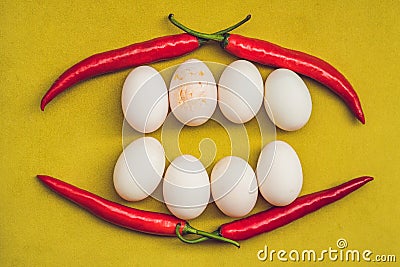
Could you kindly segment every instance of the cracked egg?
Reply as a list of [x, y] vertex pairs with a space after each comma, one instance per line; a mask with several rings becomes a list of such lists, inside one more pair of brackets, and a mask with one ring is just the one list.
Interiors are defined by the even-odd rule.
[[182, 123], [189, 126], [197, 126], [205, 123], [214, 113], [217, 103], [217, 88], [214, 76], [213, 75], [205, 63], [196, 59], [191, 59], [182, 63], [176, 70], [172, 76], [169, 89], [169, 99], [171, 111], [178, 120]]

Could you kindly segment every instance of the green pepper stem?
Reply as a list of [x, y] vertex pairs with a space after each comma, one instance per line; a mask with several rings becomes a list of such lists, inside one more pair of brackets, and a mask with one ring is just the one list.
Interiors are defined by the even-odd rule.
[[192, 35], [202, 39], [209, 40], [213, 40], [219, 42], [223, 42], [227, 33], [240, 26], [246, 22], [251, 18], [251, 15], [246, 16], [246, 18], [231, 26], [223, 30], [210, 34], [200, 32], [193, 30], [186, 26], [182, 24], [178, 21], [175, 19], [173, 14], [169, 14], [168, 18], [171, 22], [173, 24], [182, 30]]
[[194, 239], [188, 239], [183, 236], [182, 235], [180, 232], [180, 224], [178, 224], [175, 231], [177, 236], [182, 242], [190, 244], [196, 244], [204, 241], [209, 240], [209, 238], [204, 236]]
[[[182, 236], [178, 230], [178, 238], [182, 241], [187, 243], [194, 244], [202, 242], [208, 240], [210, 240], [210, 238], [205, 236], [202, 236], [198, 238], [194, 239], [187, 239]], [[210, 234], [219, 235], [219, 232], [217, 231], [215, 231]]]
[[208, 239], [214, 239], [220, 241], [229, 243], [234, 245], [239, 248], [240, 247], [239, 243], [233, 240], [225, 238], [219, 235], [215, 232], [211, 233], [196, 229], [192, 227], [188, 224], [186, 224], [182, 232], [184, 234], [194, 234], [202, 236], [202, 237], [195, 239], [190, 239], [184, 238], [180, 232], [180, 229], [181, 225], [179, 222], [176, 226], [175, 232], [178, 238], [183, 242], [191, 244], [199, 243], [204, 241]]
[[223, 30], [213, 33], [214, 34], [222, 34], [222, 35], [227, 33], [237, 28], [249, 20], [250, 20], [251, 16], [250, 14], [246, 16], [247, 17], [237, 23]]

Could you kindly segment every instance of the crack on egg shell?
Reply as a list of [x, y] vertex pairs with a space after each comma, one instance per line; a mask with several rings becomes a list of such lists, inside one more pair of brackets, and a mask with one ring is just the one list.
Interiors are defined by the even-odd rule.
[[188, 100], [192, 99], [193, 95], [193, 92], [188, 90], [187, 86], [181, 86], [180, 88], [179, 86], [178, 103], [179, 105], [187, 101]]
[[[177, 97], [178, 95], [178, 101], [177, 101], [179, 105], [183, 104], [184, 102], [188, 102], [188, 100], [192, 100], [199, 99], [202, 103], [206, 103], [207, 101], [208, 92], [207, 91], [208, 87], [208, 83], [203, 83], [205, 82], [198, 81], [195, 85], [184, 85], [179, 87]], [[193, 98], [193, 91], [198, 91], [198, 96], [195, 98]], [[196, 90], [191, 90], [191, 86], [199, 86], [199, 88], [194, 89]]]

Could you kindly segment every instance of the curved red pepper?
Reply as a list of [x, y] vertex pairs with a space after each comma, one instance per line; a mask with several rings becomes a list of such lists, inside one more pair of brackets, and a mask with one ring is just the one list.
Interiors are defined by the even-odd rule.
[[193, 51], [200, 47], [202, 41], [196, 37], [186, 34], [178, 34], [156, 38], [145, 42], [133, 44], [128, 46], [113, 50], [93, 55], [79, 62], [68, 69], [57, 79], [43, 97], [41, 101], [41, 109], [43, 110], [49, 102], [59, 94], [74, 85], [84, 80], [103, 74], [141, 65], [169, 59], [184, 55]]
[[285, 225], [304, 216], [317, 210], [342, 198], [361, 187], [374, 179], [371, 177], [366, 176], [362, 177], [356, 178], [338, 186], [300, 197], [290, 204], [282, 207], [274, 207], [267, 210], [220, 226], [219, 230], [219, 234], [223, 237], [238, 241], [247, 239], [263, 233], [268, 232]]
[[60, 195], [72, 201], [88, 211], [104, 220], [116, 225], [133, 230], [153, 234], [160, 235], [175, 236], [175, 231], [176, 225], [181, 224], [180, 232], [184, 229], [186, 222], [171, 215], [140, 210], [127, 207], [100, 197], [89, 192], [49, 176], [43, 175], [37, 175], [38, 179], [48, 187]]
[[[218, 235], [198, 230], [192, 227], [185, 221], [177, 218], [171, 215], [160, 213], [141, 210], [128, 207], [105, 199], [94, 194], [52, 177], [45, 175], [37, 175], [38, 179], [44, 184], [58, 194], [71, 201], [98, 217], [115, 225], [136, 231], [152, 234], [166, 236], [178, 236], [179, 239], [187, 243], [196, 243], [201, 242], [209, 238], [229, 243], [239, 247], [237, 242], [222, 237]], [[181, 238], [185, 234], [195, 234], [203, 237], [193, 240]]]
[[245, 37], [235, 34], [226, 34], [222, 47], [228, 52], [238, 57], [242, 58], [265, 65], [289, 69], [295, 72], [311, 78], [329, 88], [341, 98], [347, 105], [360, 122], [365, 124], [365, 120], [360, 101], [357, 94], [348, 80], [335, 68], [324, 60], [302, 52], [285, 48], [269, 42], [262, 40]]

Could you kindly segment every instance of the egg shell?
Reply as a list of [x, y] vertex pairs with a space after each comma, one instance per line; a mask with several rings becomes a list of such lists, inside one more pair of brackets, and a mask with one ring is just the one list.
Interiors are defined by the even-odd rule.
[[175, 71], [170, 82], [169, 93], [169, 99], [172, 112], [177, 119], [182, 123], [189, 126], [197, 126], [206, 122], [214, 113], [217, 103], [217, 88], [214, 77], [206, 64], [196, 59], [191, 59], [182, 63]]
[[114, 169], [113, 180], [115, 189], [122, 198], [129, 201], [138, 201], [143, 199], [152, 194], [161, 181], [165, 166], [165, 153], [163, 148], [159, 141], [152, 137], [142, 137], [129, 144], [122, 152], [117, 161]]
[[241, 217], [247, 215], [254, 207], [256, 203], [258, 194], [258, 190], [256, 176], [250, 165], [244, 159], [234, 156], [227, 156], [218, 161], [215, 165], [211, 173], [211, 191], [213, 199], [220, 210], [226, 215], [232, 217]]
[[193, 219], [199, 216], [206, 209], [210, 196], [210, 186], [208, 174], [200, 161], [195, 157], [191, 155], [182, 155], [173, 160], [166, 171], [163, 182], [163, 195], [165, 204], [172, 214], [179, 218], [186, 220]]
[[165, 82], [159, 72], [150, 66], [139, 66], [129, 73], [124, 83], [121, 97], [122, 109], [127, 122], [137, 131], [144, 133], [149, 133], [158, 129], [164, 122], [168, 113], [168, 91]]
[[235, 123], [244, 123], [250, 121], [258, 112], [262, 105], [263, 99], [263, 93], [264, 89], [262, 76], [254, 64], [246, 60], [236, 60], [226, 67], [220, 77], [218, 84], [218, 103], [222, 113], [229, 120]]
[[256, 174], [260, 192], [266, 201], [275, 206], [284, 206], [289, 204], [295, 200], [299, 196], [303, 182], [303, 176], [301, 164], [297, 154], [291, 146], [285, 142], [281, 141], [273, 141], [264, 147], [261, 152], [257, 163]]
[[303, 127], [308, 121], [311, 115], [312, 107], [311, 97], [308, 89], [306, 85], [299, 75], [292, 71], [287, 69], [277, 69], [270, 73], [265, 82], [265, 108], [269, 117], [277, 127], [287, 131], [294, 131]]

